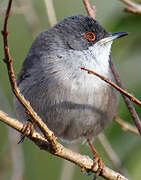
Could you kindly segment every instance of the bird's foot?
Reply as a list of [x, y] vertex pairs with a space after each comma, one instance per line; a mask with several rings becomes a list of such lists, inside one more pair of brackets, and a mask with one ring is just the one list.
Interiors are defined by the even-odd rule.
[[19, 139], [18, 144], [22, 143], [24, 140], [26, 135], [27, 136], [32, 135], [34, 130], [34, 128], [33, 124], [29, 121], [27, 121], [23, 126], [21, 133], [20, 140]]
[[93, 179], [94, 180], [96, 180], [96, 177], [99, 176], [103, 169], [104, 165], [103, 161], [102, 160], [102, 159], [99, 154], [94, 147], [89, 139], [87, 139], [87, 141], [92, 151], [94, 156], [93, 160], [93, 164], [92, 169], [98, 164], [98, 169]]

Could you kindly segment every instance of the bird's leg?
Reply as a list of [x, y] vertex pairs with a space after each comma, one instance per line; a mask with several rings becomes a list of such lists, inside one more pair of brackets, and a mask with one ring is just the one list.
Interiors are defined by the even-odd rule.
[[94, 180], [95, 180], [97, 176], [99, 176], [103, 168], [104, 164], [102, 160], [102, 159], [99, 154], [94, 147], [89, 139], [87, 139], [87, 141], [92, 151], [94, 156], [93, 163], [93, 167], [92, 167], [93, 169], [95, 165], [98, 164], [98, 169], [93, 179]]
[[34, 128], [34, 127], [31, 121], [29, 120], [31, 119], [27, 120], [26, 124], [25, 122], [24, 124], [21, 132], [20, 141], [19, 139], [18, 144], [22, 143], [24, 140], [25, 136], [28, 136], [33, 134]]

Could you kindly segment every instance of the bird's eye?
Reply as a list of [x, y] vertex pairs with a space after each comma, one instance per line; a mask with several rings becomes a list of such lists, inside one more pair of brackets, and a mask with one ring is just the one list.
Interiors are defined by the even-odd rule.
[[90, 41], [94, 41], [96, 37], [95, 33], [93, 32], [86, 32], [84, 36], [86, 40]]

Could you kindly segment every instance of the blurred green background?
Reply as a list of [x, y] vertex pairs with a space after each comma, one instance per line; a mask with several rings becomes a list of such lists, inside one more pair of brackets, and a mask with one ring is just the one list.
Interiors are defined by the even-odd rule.
[[[121, 31], [125, 31], [129, 32], [129, 36], [118, 40], [114, 43], [112, 50], [112, 56], [119, 72], [122, 80], [126, 89], [138, 98], [141, 99], [141, 85], [140, 81], [141, 73], [141, 15], [136, 15], [124, 12], [123, 10], [125, 6], [118, 0], [92, 0], [91, 3], [96, 5], [97, 13], [97, 19], [107, 30], [112, 32]], [[63, 172], [64, 167], [70, 166], [71, 162], [65, 162], [68, 165], [64, 166], [64, 160], [53, 156], [46, 152], [42, 151], [26, 138], [23, 144], [17, 145], [17, 140], [19, 136], [4, 124], [0, 121], [0, 180], [55, 180], [69, 180], [69, 171]], [[37, 34], [50, 26], [47, 14], [44, 0], [15, 0], [13, 3], [13, 10], [9, 21], [9, 25], [10, 37], [9, 35], [10, 53], [14, 60], [13, 63], [16, 75], [19, 71], [23, 61], [34, 38]], [[116, 152], [121, 163], [126, 170], [130, 179], [137, 180], [141, 180], [141, 139], [140, 137], [129, 132], [123, 131], [120, 126], [113, 122], [108, 127], [105, 131], [105, 133], [114, 151]], [[2, 38], [0, 35], [0, 108], [9, 114], [14, 117], [13, 102], [13, 95], [10, 88], [6, 68], [4, 62], [2, 61], [3, 57], [3, 49]], [[61, 20], [64, 17], [80, 13], [86, 14], [86, 12], [82, 0], [53, 0], [57, 21]], [[118, 109], [118, 113], [121, 118], [133, 124], [133, 122], [128, 111], [121, 97]], [[115, 169], [98, 140], [95, 140], [94, 144], [96, 148], [101, 155], [106, 165], [111, 168]], [[74, 173], [71, 178], [74, 180], [80, 180], [92, 179], [92, 176], [88, 176], [80, 171], [80, 168], [75, 166], [74, 169]], [[8, 0], [0, 0], [0, 31], [2, 28], [4, 17], [4, 13]], [[78, 143], [78, 147], [77, 147], [82, 154], [87, 154], [92, 157], [92, 154], [89, 148], [85, 145]], [[135, 105], [138, 114], [141, 115], [141, 108]], [[98, 177], [98, 180], [103, 179]]]

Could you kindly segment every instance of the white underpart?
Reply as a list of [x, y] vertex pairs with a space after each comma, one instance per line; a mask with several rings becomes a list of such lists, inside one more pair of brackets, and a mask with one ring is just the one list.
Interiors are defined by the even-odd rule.
[[83, 52], [87, 54], [89, 53], [89, 55], [87, 59], [87, 61], [82, 62], [84, 63], [84, 67], [85, 67], [96, 72], [101, 74], [102, 75], [106, 75], [106, 77], [109, 71], [109, 54], [110, 56], [112, 42], [111, 41], [105, 44], [104, 45], [103, 41], [100, 41], [98, 42], [92, 46], [88, 48], [90, 49], [83, 51]]
[[[83, 61], [83, 66], [88, 69], [96, 72], [100, 74], [109, 79], [110, 79], [109, 66], [109, 57], [111, 50], [112, 41], [105, 44], [103, 44], [103, 41], [98, 41], [94, 46], [88, 47], [90, 48], [86, 51], [83, 52], [86, 53], [87, 58], [88, 56], [87, 60]], [[108, 84], [103, 81], [99, 78], [98, 77], [91, 74], [88, 74], [86, 71], [83, 75], [84, 80], [82, 83], [82, 90], [84, 87], [85, 91], [89, 92], [88, 101], [88, 103], [93, 103], [93, 93], [96, 92], [102, 91], [100, 90], [108, 85]], [[97, 103], [98, 105], [101, 101], [100, 97], [99, 99], [99, 103], [97, 99]], [[88, 54], [89, 52], [89, 56]]]
[[[110, 78], [109, 75], [109, 69], [110, 71], [109, 62], [109, 57], [111, 50], [112, 41], [108, 42], [104, 44], [103, 41], [103, 39], [92, 46], [87, 49], [88, 50], [84, 50], [80, 53], [83, 53], [84, 56], [80, 56], [84, 58], [82, 59], [77, 59], [75, 63], [75, 67], [76, 65], [79, 71], [80, 70], [81, 75], [80, 82], [82, 86], [86, 86], [88, 88], [95, 88], [93, 89], [99, 88], [103, 85], [107, 85], [108, 84], [101, 80], [97, 77], [91, 74], [89, 74], [86, 72], [82, 73], [80, 69], [82, 67], [84, 67], [88, 69], [96, 72], [108, 78]], [[75, 87], [71, 87], [74, 88], [76, 88]], [[78, 78], [77, 81], [78, 83]], [[73, 85], [75, 86], [75, 84]], [[80, 66], [77, 66], [78, 65]]]

